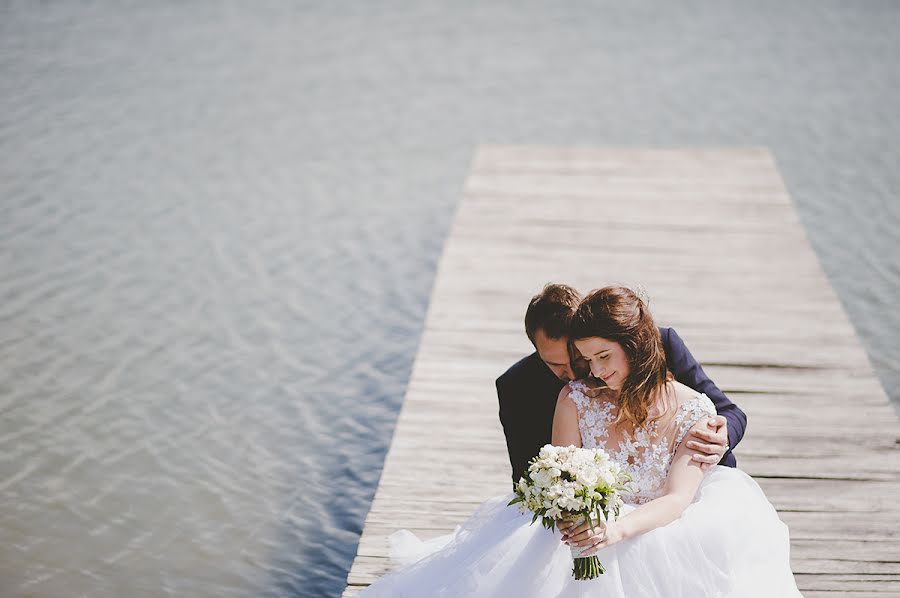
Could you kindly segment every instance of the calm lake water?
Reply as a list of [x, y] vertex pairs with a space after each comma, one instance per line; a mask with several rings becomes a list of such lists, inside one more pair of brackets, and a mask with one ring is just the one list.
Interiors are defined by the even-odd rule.
[[637, 6], [610, 2], [329, 2], [0, 2], [0, 537], [0, 596], [339, 596], [380, 471], [415, 353], [434, 272], [473, 151], [479, 143], [765, 146], [773, 152], [816, 250], [891, 397], [900, 403], [900, 261], [900, 101], [900, 6], [893, 2], [671, 2]]

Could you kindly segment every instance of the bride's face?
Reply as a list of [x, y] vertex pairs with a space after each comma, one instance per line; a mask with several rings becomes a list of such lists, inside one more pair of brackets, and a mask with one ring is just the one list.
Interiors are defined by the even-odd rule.
[[591, 373], [595, 378], [602, 379], [608, 387], [614, 390], [621, 389], [630, 371], [627, 357], [620, 343], [599, 337], [590, 337], [574, 341], [574, 345], [590, 366]]

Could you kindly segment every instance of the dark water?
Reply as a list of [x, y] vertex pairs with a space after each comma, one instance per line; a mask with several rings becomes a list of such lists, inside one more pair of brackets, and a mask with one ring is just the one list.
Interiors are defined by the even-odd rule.
[[774, 153], [812, 241], [891, 398], [900, 403], [899, 263], [900, 187], [900, 9], [894, 2], [704, 2], [643, 4], [584, 2], [113, 3], [93, 2], [0, 2], [0, 536], [0, 596], [206, 595], [339, 596], [379, 473], [417, 345], [434, 271], [474, 149], [479, 143], [766, 146]]

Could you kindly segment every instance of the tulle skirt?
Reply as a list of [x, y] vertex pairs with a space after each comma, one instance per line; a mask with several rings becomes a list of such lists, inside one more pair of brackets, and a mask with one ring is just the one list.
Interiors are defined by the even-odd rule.
[[[423, 543], [406, 530], [391, 535], [391, 558], [408, 564], [388, 574], [361, 594], [367, 598], [482, 597], [550, 598], [589, 597], [618, 598], [705, 598], [722, 597], [771, 598], [800, 596], [790, 568], [788, 530], [755, 481], [740, 470], [716, 466], [705, 477], [693, 502], [675, 522], [597, 552], [607, 572], [594, 580], [578, 581], [572, 578], [572, 555], [556, 530], [547, 530], [513, 506], [506, 506], [513, 494], [488, 500], [452, 534]], [[636, 508], [626, 504], [622, 514]]]

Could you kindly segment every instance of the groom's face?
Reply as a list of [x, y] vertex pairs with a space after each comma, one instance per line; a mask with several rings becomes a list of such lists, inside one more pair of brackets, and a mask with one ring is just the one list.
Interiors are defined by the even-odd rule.
[[567, 382], [574, 378], [568, 347], [568, 338], [553, 339], [547, 336], [542, 329], [538, 329], [534, 335], [534, 345], [540, 357], [548, 368], [552, 371], [554, 375], [562, 381]]

